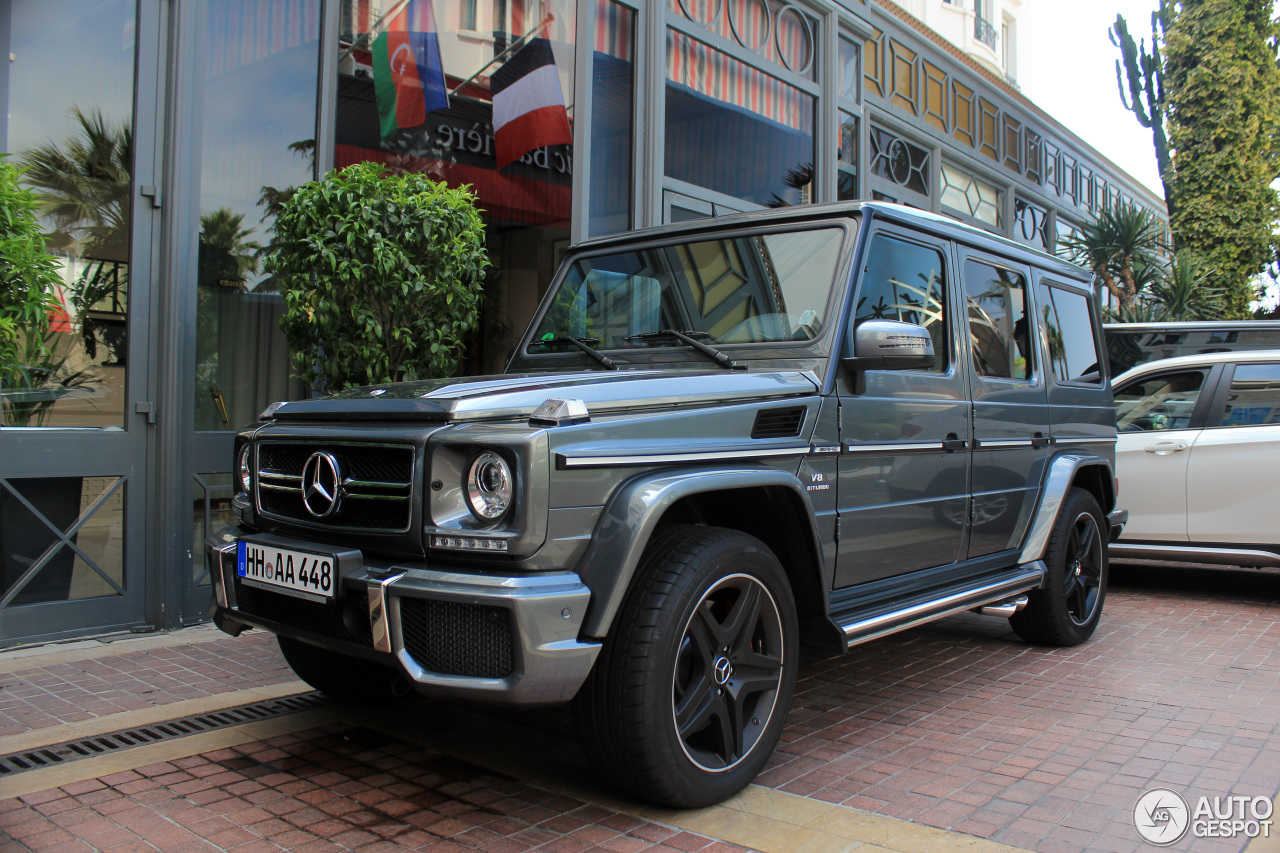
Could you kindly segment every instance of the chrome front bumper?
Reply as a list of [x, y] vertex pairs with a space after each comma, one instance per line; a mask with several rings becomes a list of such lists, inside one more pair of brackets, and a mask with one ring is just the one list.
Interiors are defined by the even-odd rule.
[[[237, 531], [233, 529], [206, 539], [206, 554], [221, 628], [229, 620], [308, 640], [344, 653], [363, 652], [365, 657], [392, 657], [421, 693], [432, 696], [525, 705], [560, 704], [572, 698], [585, 680], [600, 650], [600, 642], [580, 642], [578, 638], [591, 593], [575, 573], [566, 572], [538, 573], [520, 576], [486, 575], [430, 567], [422, 563], [362, 559], [359, 567], [345, 572], [340, 582], [343, 596], [368, 615], [372, 638], [368, 648], [354, 649], [348, 640], [323, 637], [281, 622], [271, 622], [237, 607], [235, 592]], [[506, 609], [511, 619], [514, 668], [508, 676], [496, 678], [446, 674], [427, 670], [406, 649], [401, 610], [403, 602], [410, 597]], [[308, 550], [336, 550], [301, 540], [255, 534], [253, 538]]]

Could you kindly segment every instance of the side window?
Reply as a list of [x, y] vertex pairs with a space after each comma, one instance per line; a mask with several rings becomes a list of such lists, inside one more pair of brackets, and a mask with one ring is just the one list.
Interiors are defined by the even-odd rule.
[[935, 360], [930, 372], [944, 373], [948, 368], [947, 299], [942, 255], [934, 249], [877, 234], [872, 241], [864, 275], [859, 287], [855, 309], [854, 326], [865, 320], [878, 319], [898, 320], [923, 326], [930, 332], [935, 353]]
[[1240, 364], [1236, 366], [1222, 417], [1222, 426], [1246, 426], [1280, 424], [1280, 364], [1270, 363], [1266, 364]]
[[1096, 383], [1101, 382], [1099, 355], [1088, 297], [1074, 291], [1041, 283], [1037, 290], [1041, 322], [1043, 322], [1048, 345], [1050, 370], [1059, 381], [1088, 382]]
[[975, 371], [980, 376], [1025, 380], [1031, 377], [1030, 341], [1026, 316], [1026, 284], [1024, 275], [969, 259], [964, 266], [964, 280], [970, 339]]
[[1153, 431], [1188, 428], [1206, 377], [1206, 371], [1196, 370], [1144, 378], [1115, 391], [1116, 418], [1117, 428], [1121, 431]]

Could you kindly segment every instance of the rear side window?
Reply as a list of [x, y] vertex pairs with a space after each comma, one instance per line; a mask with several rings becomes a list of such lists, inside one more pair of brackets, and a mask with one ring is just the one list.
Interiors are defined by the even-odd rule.
[[1026, 318], [1026, 285], [1024, 275], [973, 260], [967, 260], [964, 267], [964, 281], [970, 338], [975, 372], [982, 376], [1023, 380], [1030, 379], [1031, 371], [1028, 326]]
[[878, 234], [873, 238], [865, 273], [858, 291], [854, 325], [866, 320], [896, 320], [923, 326], [931, 336], [935, 357], [931, 372], [943, 373], [948, 369], [947, 298], [942, 255], [937, 250]]
[[1049, 369], [1059, 382], [1078, 382], [1101, 383], [1099, 355], [1090, 308], [1090, 299], [1083, 294], [1041, 282], [1037, 288], [1040, 316], [1048, 343]]
[[1240, 364], [1236, 366], [1223, 413], [1222, 426], [1254, 426], [1280, 424], [1280, 364], [1268, 363], [1264, 364]]

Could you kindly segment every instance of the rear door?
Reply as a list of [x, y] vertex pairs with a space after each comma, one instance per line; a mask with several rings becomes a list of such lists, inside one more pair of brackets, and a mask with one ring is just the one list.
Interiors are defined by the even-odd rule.
[[972, 389], [973, 419], [972, 499], [969, 520], [971, 528], [966, 556], [974, 558], [1016, 547], [1039, 486], [1050, 433], [1044, 372], [1035, 355], [1028, 319], [1030, 269], [973, 249], [960, 249], [967, 339], [962, 349]]
[[951, 266], [951, 247], [947, 242], [922, 233], [880, 225], [871, 236], [860, 270], [850, 333], [857, 323], [871, 319], [899, 320], [925, 326], [932, 336], [936, 359], [932, 369], [915, 371], [868, 370], [853, 376], [842, 370], [838, 381], [841, 451], [837, 486], [840, 532], [835, 586], [841, 587], [908, 572], [953, 564], [964, 556], [968, 511], [968, 477], [971, 413], [955, 328], [957, 276]]
[[1280, 542], [1275, 513], [1280, 504], [1280, 361], [1264, 363], [1240, 363], [1227, 368], [1204, 429], [1188, 455], [1186, 483], [1188, 535], [1192, 542], [1267, 544]]
[[1114, 391], [1118, 435], [1116, 450], [1116, 470], [1120, 485], [1119, 504], [1131, 514], [1122, 534], [1124, 541], [1187, 541], [1188, 485], [1188, 464], [1201, 433], [1221, 368], [1205, 366], [1150, 373], [1129, 381]]

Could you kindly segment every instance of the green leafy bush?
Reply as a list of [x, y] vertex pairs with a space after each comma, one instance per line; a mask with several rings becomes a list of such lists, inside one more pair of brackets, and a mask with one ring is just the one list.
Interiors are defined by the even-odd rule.
[[24, 378], [23, 371], [33, 359], [38, 359], [46, 354], [45, 336], [49, 325], [49, 312], [58, 306], [54, 293], [60, 277], [56, 260], [44, 252], [45, 242], [35, 212], [40, 204], [31, 191], [20, 186], [22, 170], [9, 163], [0, 154], [0, 382], [11, 386]]
[[467, 334], [475, 326], [480, 305], [482, 284], [489, 261], [485, 251], [483, 224], [467, 188], [451, 188], [418, 174], [387, 175], [380, 164], [362, 162], [300, 187], [283, 205], [274, 223], [274, 251], [266, 257], [265, 268], [278, 284], [287, 305], [280, 324], [294, 351], [293, 359], [299, 375], [314, 388], [324, 392], [355, 385], [448, 376], [456, 371]]

